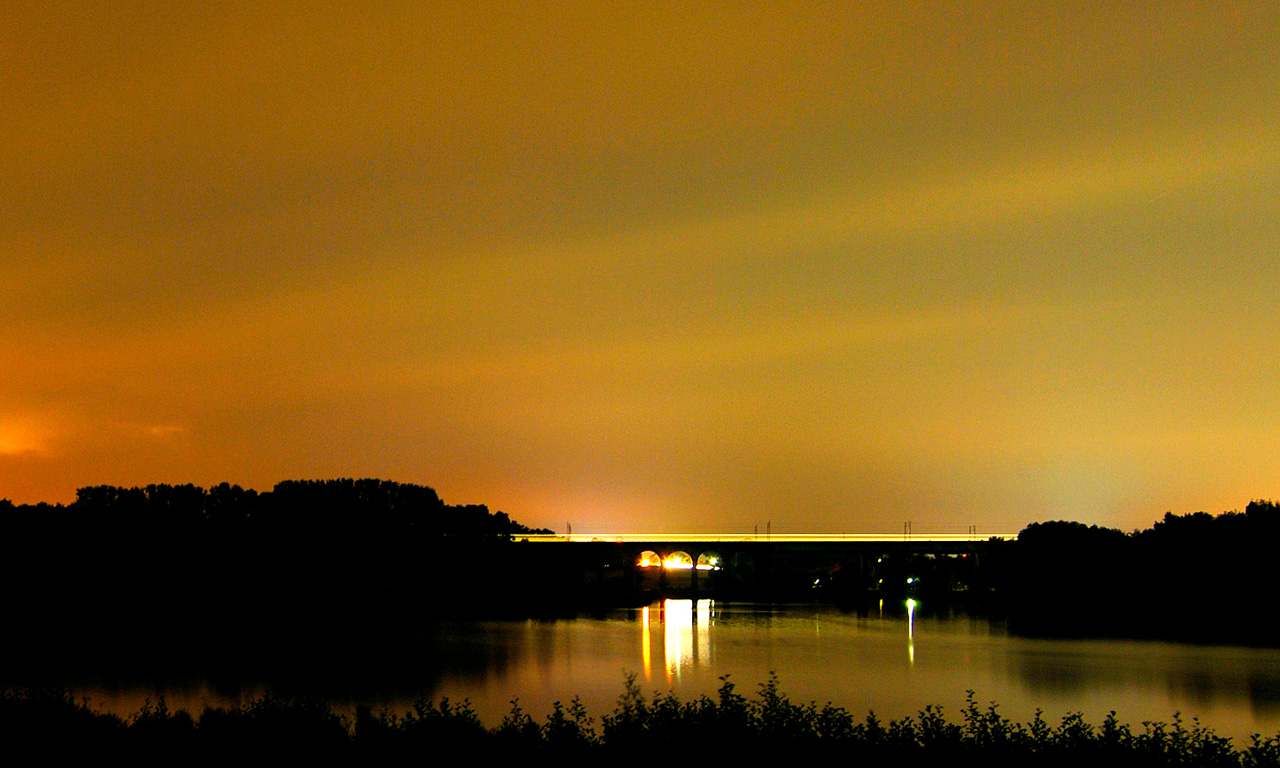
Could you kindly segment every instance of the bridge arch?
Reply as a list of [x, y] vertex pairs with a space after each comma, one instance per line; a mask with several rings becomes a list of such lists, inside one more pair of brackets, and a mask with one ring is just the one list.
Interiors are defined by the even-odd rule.
[[708, 550], [701, 553], [698, 558], [695, 566], [697, 570], [706, 571], [718, 571], [723, 569], [723, 558], [715, 551]]
[[671, 570], [692, 570], [696, 567], [693, 558], [686, 551], [678, 550], [667, 555], [663, 562], [664, 567]]

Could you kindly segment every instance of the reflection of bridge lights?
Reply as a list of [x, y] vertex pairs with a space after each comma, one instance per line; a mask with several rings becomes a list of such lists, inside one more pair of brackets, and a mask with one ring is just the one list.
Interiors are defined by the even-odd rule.
[[908, 617], [908, 658], [909, 664], [914, 665], [914, 647], [913, 624], [914, 611], [917, 604], [915, 600], [909, 598], [906, 602]]
[[664, 644], [667, 678], [669, 684], [679, 677], [683, 664], [694, 662], [694, 601], [687, 599], [666, 599], [663, 604]]
[[651, 679], [652, 670], [651, 665], [652, 661], [651, 654], [650, 606], [644, 606], [642, 610], [642, 615], [641, 626], [642, 630], [641, 645], [643, 672], [646, 680]]

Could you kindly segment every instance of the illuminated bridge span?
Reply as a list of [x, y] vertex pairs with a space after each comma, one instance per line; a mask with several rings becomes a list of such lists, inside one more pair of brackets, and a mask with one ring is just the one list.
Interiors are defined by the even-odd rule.
[[660, 533], [638, 534], [633, 533], [621, 534], [594, 533], [590, 534], [545, 534], [523, 535], [516, 538], [533, 542], [593, 542], [644, 543], [668, 542], [673, 543], [724, 543], [728, 542], [791, 543], [901, 542], [915, 542], [919, 543], [940, 542], [985, 541], [991, 539], [1011, 540], [1017, 538], [1017, 533], [995, 533], [978, 535], [974, 533], [954, 534], [829, 534], [669, 534]]
[[[704, 594], [777, 598], [794, 598], [817, 589], [841, 600], [870, 592], [886, 594], [965, 591], [984, 588], [986, 580], [980, 563], [1004, 541], [1015, 539], [1017, 534], [1001, 533], [980, 535], [972, 530], [965, 534], [888, 535], [884, 534], [613, 534], [533, 535], [515, 537], [518, 541], [546, 545], [546, 551], [555, 561], [579, 571], [585, 589], [603, 596], [629, 590], [632, 595]], [[542, 546], [530, 547], [529, 554], [544, 551]]]

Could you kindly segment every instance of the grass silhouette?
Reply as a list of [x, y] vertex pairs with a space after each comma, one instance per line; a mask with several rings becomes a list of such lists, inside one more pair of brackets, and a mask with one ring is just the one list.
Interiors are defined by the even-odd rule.
[[11, 689], [0, 693], [0, 737], [11, 749], [34, 748], [40, 757], [121, 754], [161, 757], [273, 755], [331, 760], [402, 759], [438, 755], [568, 756], [590, 754], [614, 759], [696, 753], [736, 759], [782, 758], [904, 761], [908, 764], [963, 759], [983, 765], [1080, 765], [1084, 760], [1140, 766], [1280, 766], [1280, 737], [1252, 736], [1251, 744], [1240, 748], [1194, 721], [1189, 726], [1176, 713], [1170, 722], [1144, 722], [1139, 730], [1118, 722], [1113, 711], [1096, 727], [1074, 712], [1052, 726], [1038, 712], [1030, 723], [1017, 723], [1003, 716], [995, 703], [980, 707], [972, 691], [956, 719], [931, 704], [911, 717], [883, 722], [873, 712], [859, 718], [838, 706], [791, 702], [772, 674], [751, 697], [741, 695], [725, 676], [716, 695], [684, 700], [659, 692], [647, 697], [630, 674], [613, 710], [595, 721], [576, 698], [566, 706], [558, 701], [542, 723], [523, 710], [517, 700], [498, 726], [486, 728], [469, 704], [419, 699], [408, 712], [373, 711], [368, 705], [357, 706], [354, 718], [338, 714], [325, 701], [265, 696], [238, 707], [208, 707], [197, 717], [183, 710], [171, 711], [162, 698], [126, 718], [95, 711], [87, 700], [75, 698], [66, 690]]

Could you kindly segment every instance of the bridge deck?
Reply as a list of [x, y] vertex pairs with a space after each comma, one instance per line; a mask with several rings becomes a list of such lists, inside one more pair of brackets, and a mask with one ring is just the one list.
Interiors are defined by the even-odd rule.
[[693, 542], [702, 543], [725, 542], [796, 543], [915, 542], [919, 543], [938, 542], [986, 541], [992, 538], [1003, 539], [1016, 539], [1017, 533], [911, 534], [786, 534], [759, 535], [750, 533], [744, 534], [706, 534], [628, 533], [622, 534], [584, 533], [570, 535], [548, 534], [522, 535], [515, 538], [532, 542], [601, 542], [634, 543], [661, 542], [670, 543]]

